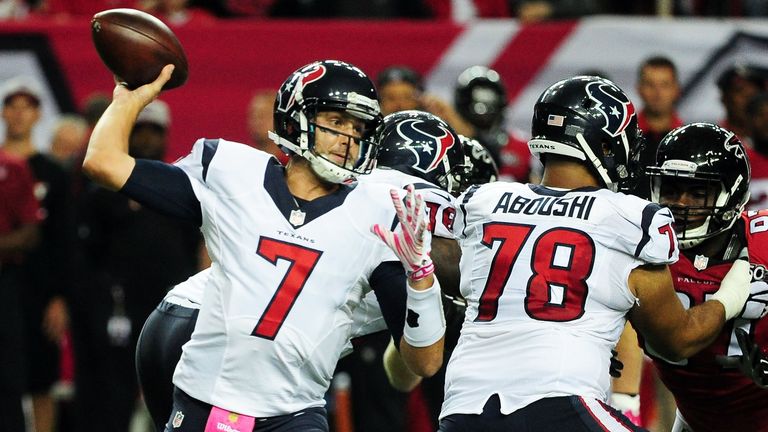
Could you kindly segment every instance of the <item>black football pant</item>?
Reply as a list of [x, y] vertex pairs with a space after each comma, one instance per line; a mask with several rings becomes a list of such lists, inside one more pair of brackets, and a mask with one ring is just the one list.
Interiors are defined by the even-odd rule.
[[25, 432], [25, 423], [21, 400], [25, 385], [24, 332], [22, 310], [20, 299], [20, 286], [16, 267], [6, 266], [0, 269], [0, 431], [7, 432]]
[[618, 411], [603, 403], [595, 400], [574, 396], [543, 398], [508, 415], [500, 413], [500, 400], [498, 395], [493, 395], [486, 404], [481, 414], [462, 414], [450, 415], [440, 420], [439, 432], [467, 432], [471, 431], [494, 432], [540, 432], [563, 431], [575, 432], [636, 431], [647, 431], [635, 425]]
[[[330, 432], [326, 416], [326, 410], [322, 407], [313, 407], [298, 412], [285, 415], [255, 419], [254, 432]], [[174, 402], [170, 417], [168, 419], [165, 432], [199, 432], [204, 430], [212, 407], [208, 404], [195, 399], [176, 387], [173, 398]], [[176, 427], [174, 427], [174, 419], [176, 419]]]
[[182, 353], [182, 346], [190, 339], [195, 326], [199, 310], [185, 307], [164, 301], [162, 301], [148, 317], [142, 329], [136, 348], [136, 369], [139, 383], [145, 402], [157, 431], [163, 431], [173, 404], [174, 387], [172, 383], [173, 373]]

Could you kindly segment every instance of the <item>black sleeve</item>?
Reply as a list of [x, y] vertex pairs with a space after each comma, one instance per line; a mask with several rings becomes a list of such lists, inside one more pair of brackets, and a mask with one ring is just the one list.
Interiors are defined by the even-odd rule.
[[369, 280], [370, 285], [376, 296], [382, 312], [384, 319], [395, 342], [395, 345], [399, 351], [400, 338], [402, 338], [405, 321], [407, 292], [406, 291], [406, 275], [402, 264], [398, 261], [387, 261], [380, 264], [372, 273]]
[[191, 221], [199, 227], [202, 223], [202, 209], [199, 201], [194, 193], [189, 177], [179, 167], [159, 161], [142, 159], [137, 159], [136, 164], [128, 180], [120, 192], [132, 199], [158, 212], [169, 216], [176, 217]]

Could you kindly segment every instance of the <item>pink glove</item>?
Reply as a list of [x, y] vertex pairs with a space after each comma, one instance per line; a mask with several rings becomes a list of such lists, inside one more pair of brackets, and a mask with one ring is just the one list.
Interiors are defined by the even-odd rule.
[[389, 192], [399, 220], [399, 232], [393, 232], [377, 224], [372, 227], [372, 231], [395, 253], [402, 263], [410, 280], [417, 281], [427, 277], [434, 272], [434, 266], [429, 255], [431, 238], [426, 215], [426, 208], [421, 195], [415, 193], [413, 184], [406, 187], [405, 206], [401, 201], [398, 191], [394, 189]]

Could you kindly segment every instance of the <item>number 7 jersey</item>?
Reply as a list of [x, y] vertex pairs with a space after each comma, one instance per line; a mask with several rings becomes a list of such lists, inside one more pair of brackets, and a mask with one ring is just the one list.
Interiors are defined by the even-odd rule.
[[461, 268], [461, 292], [467, 301], [467, 311], [458, 345], [449, 362], [446, 378], [446, 395], [440, 418], [453, 414], [478, 414], [490, 395], [499, 394], [502, 413], [508, 414], [544, 397], [575, 395], [605, 400], [608, 392], [610, 351], [616, 344], [624, 326], [626, 313], [637, 300], [627, 286], [628, 276], [634, 268], [645, 263], [667, 264], [677, 260], [678, 251], [669, 211], [639, 198], [596, 188], [585, 188], [568, 191], [527, 184], [498, 182], [471, 188], [458, 198], [454, 232], [462, 249]]
[[[372, 277], [385, 261], [394, 265], [401, 280], [389, 280], [391, 291], [402, 290], [402, 310], [405, 311], [405, 275], [397, 258], [369, 229], [375, 223], [390, 227], [396, 219], [389, 192], [392, 186], [380, 184], [361, 184], [354, 188], [341, 187], [336, 192], [299, 205], [290, 194], [282, 168], [267, 154], [244, 145], [220, 140], [199, 140], [191, 154], [175, 163], [189, 178], [203, 213], [202, 230], [213, 262], [193, 336], [185, 345], [173, 379], [175, 385], [195, 399], [236, 412], [257, 417], [268, 417], [296, 412], [309, 407], [321, 406], [339, 356], [353, 334], [357, 332], [353, 318], [364, 304], [365, 296], [376, 283]], [[300, 210], [301, 218], [293, 217]]]

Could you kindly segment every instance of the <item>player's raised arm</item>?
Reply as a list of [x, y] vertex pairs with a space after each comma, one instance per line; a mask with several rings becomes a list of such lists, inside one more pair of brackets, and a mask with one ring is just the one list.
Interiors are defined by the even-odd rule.
[[406, 320], [400, 345], [400, 351], [408, 368], [418, 375], [426, 377], [434, 375], [442, 365], [445, 322], [443, 313], [440, 286], [434, 275], [434, 264], [429, 256], [430, 238], [424, 203], [420, 195], [415, 194], [413, 185], [408, 185], [404, 204], [397, 190], [392, 190], [391, 195], [400, 223], [398, 232], [393, 232], [377, 224], [372, 227], [373, 232], [394, 251], [405, 268], [407, 276], [407, 307]]
[[113, 91], [113, 98], [112, 102], [98, 121], [90, 138], [83, 164], [83, 172], [90, 178], [100, 185], [109, 189], [118, 190], [125, 184], [131, 173], [136, 161], [128, 153], [129, 137], [136, 119], [143, 108], [156, 98], [165, 83], [170, 79], [174, 66], [167, 65], [155, 81], [131, 91], [118, 83]]
[[629, 312], [628, 317], [632, 323], [643, 335], [650, 346], [657, 352], [669, 360], [676, 361], [690, 357], [712, 343], [719, 334], [725, 322], [735, 317], [742, 309], [749, 293], [749, 264], [743, 260], [737, 260], [711, 299], [686, 311], [677, 297], [673, 288], [671, 275], [667, 266], [640, 266], [630, 274], [629, 284], [638, 298], [638, 304]]

